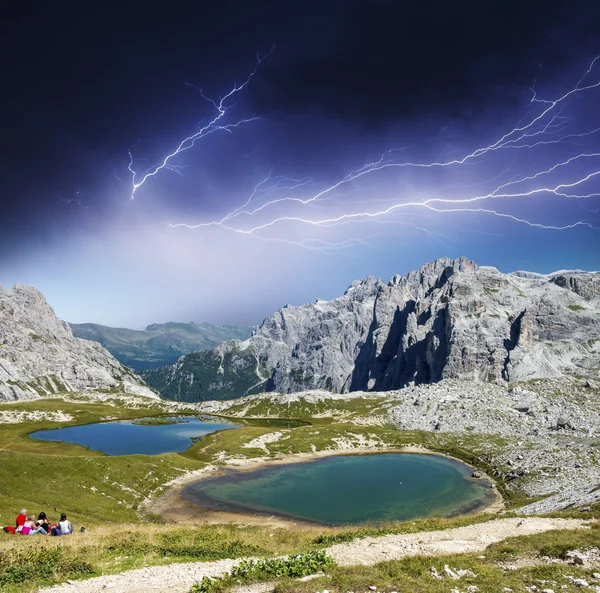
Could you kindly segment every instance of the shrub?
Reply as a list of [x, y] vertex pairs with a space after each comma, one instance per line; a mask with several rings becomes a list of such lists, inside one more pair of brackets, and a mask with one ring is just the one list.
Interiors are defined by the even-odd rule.
[[221, 590], [229, 585], [268, 580], [272, 578], [278, 578], [282, 577], [297, 578], [326, 570], [334, 565], [332, 560], [323, 550], [309, 553], [280, 558], [273, 558], [261, 560], [251, 560], [243, 561], [232, 569], [229, 574], [225, 573], [222, 577], [214, 579], [205, 576], [201, 582], [196, 584], [191, 588], [189, 593], [207, 593], [211, 591]]
[[0, 555], [0, 585], [10, 585], [24, 583], [30, 581], [47, 581], [54, 578], [61, 578], [91, 574], [93, 570], [92, 565], [79, 556], [70, 556], [60, 547], [50, 548], [40, 547], [42, 548], [17, 550], [12, 548]]

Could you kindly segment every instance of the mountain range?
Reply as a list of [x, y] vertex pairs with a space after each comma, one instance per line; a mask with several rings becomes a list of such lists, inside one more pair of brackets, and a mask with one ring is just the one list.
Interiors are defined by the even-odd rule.
[[341, 393], [352, 391], [383, 391], [452, 378], [494, 383], [572, 376], [597, 377], [600, 370], [600, 274], [566, 270], [546, 275], [528, 272], [503, 273], [464, 258], [455, 259], [441, 258], [403, 276], [394, 276], [388, 283], [371, 277], [354, 282], [340, 298], [292, 307], [286, 306], [264, 321], [250, 338], [225, 342], [218, 347], [188, 354], [171, 365], [143, 373], [146, 382], [168, 399], [183, 401], [229, 399], [264, 391], [289, 393], [319, 388]]
[[92, 323], [69, 324], [75, 337], [96, 341], [106, 348], [119, 361], [137, 372], [173, 363], [183, 355], [196, 351], [216, 347], [225, 340], [239, 339], [243, 340], [251, 335], [251, 327], [218, 325], [206, 323], [170, 323], [148, 325], [143, 331], [124, 328], [114, 328]]
[[[78, 390], [120, 391], [156, 396], [147, 386], [168, 399], [193, 402], [214, 399], [231, 399], [258, 392], [291, 393], [318, 388], [341, 394], [351, 391], [386, 391], [449, 379], [499, 383], [568, 377], [597, 379], [600, 369], [600, 273], [562, 271], [545, 275], [523, 271], [506, 274], [463, 258], [451, 260], [444, 257], [386, 283], [371, 277], [354, 282], [340, 298], [293, 307], [288, 305], [266, 319], [249, 338], [249, 328], [174, 323], [152, 325], [141, 331], [109, 328], [92, 324], [72, 325], [60, 321], [37, 288], [18, 285], [11, 290], [0, 287], [0, 400], [20, 399]], [[176, 362], [143, 372], [143, 379], [111, 355], [99, 342], [106, 344], [120, 360], [142, 368], [170, 359]], [[232, 334], [244, 337], [181, 356], [186, 350], [215, 342]]]

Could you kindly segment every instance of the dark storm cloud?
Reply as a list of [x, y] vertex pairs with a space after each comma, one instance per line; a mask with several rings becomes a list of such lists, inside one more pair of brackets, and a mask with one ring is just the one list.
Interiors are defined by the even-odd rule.
[[[597, 25], [600, 15], [600, 6], [594, 3], [554, 1], [548, 2], [506, 0], [482, 2], [400, 2], [382, 0], [370, 2], [349, 1], [332, 11], [333, 3], [324, 2], [325, 11], [315, 11], [314, 30], [302, 40], [294, 39], [299, 46], [282, 48], [282, 56], [275, 56], [276, 67], [266, 67], [269, 84], [258, 88], [256, 102], [259, 111], [313, 110], [354, 123], [384, 125], [393, 120], [418, 115], [450, 117], [467, 117], [491, 106], [513, 102], [537, 77], [544, 78], [546, 69], [555, 76], [569, 68], [580, 69], [583, 61], [596, 54], [600, 38]], [[306, 51], [299, 50], [303, 41]]]
[[144, 3], [55, 3], [34, 7], [13, 3], [0, 25], [0, 48], [3, 58], [3, 90], [0, 107], [4, 151], [0, 174], [11, 192], [21, 191], [36, 177], [44, 188], [64, 193], [95, 182], [91, 170], [118, 165], [128, 146], [137, 140], [166, 143], [197, 122], [206, 106], [183, 83], [201, 84], [209, 93], [218, 94], [236, 77], [242, 78], [252, 65], [255, 50], [266, 51], [273, 42], [278, 47], [248, 91], [256, 113], [283, 118], [291, 112], [316, 112], [353, 123], [385, 125], [388, 121], [425, 113], [450, 117], [467, 116], [492, 103], [509, 101], [548, 66], [554, 79], [558, 72], [588, 59], [598, 49], [598, 3], [565, 1], [446, 1], [414, 2], [387, 0], [310, 0], [299, 2], [229, 0], [216, 3], [170, 3], [155, 11]]
[[[53, 149], [64, 136], [68, 156], [78, 151], [80, 145], [114, 154], [155, 124], [157, 134], [168, 135], [196, 118], [200, 101], [183, 86], [186, 81], [201, 84], [215, 94], [247, 71], [256, 50], [266, 51], [273, 41], [279, 48], [251, 90], [257, 112], [317, 109], [335, 116], [379, 122], [405, 114], [431, 110], [451, 113], [489, 102], [488, 90], [504, 84], [528, 85], [541, 64], [552, 63], [553, 71], [598, 48], [593, 45], [600, 9], [595, 3], [557, 1], [413, 2], [387, 0], [326, 0], [298, 2], [265, 1], [258, 3], [231, 0], [217, 3], [173, 3], [154, 11], [143, 3], [54, 4], [32, 10], [13, 4], [13, 13], [5, 14], [0, 32], [5, 90], [1, 100], [5, 139], [11, 145], [8, 167], [18, 169], [24, 157], [44, 174], [64, 165], [61, 152]], [[171, 109], [175, 99], [179, 109]]]
[[[199, 84], [214, 97], [228, 88], [235, 76], [239, 81], [253, 68], [255, 51], [266, 51], [275, 43], [275, 53], [263, 66], [241, 101], [281, 126], [280, 134], [293, 129], [287, 120], [298, 115], [315, 119], [337, 120], [344, 125], [381, 130], [396, 122], [428, 115], [438, 120], [468, 117], [478, 111], [516, 100], [536, 75], [546, 79], [544, 68], [550, 69], [552, 81], [574, 65], [577, 73], [598, 47], [597, 30], [600, 6], [586, 1], [476, 1], [308, 0], [302, 2], [225, 0], [217, 3], [197, 2], [163, 4], [159, 10], [138, 2], [13, 4], [3, 15], [0, 34], [3, 73], [0, 115], [3, 155], [0, 161], [0, 192], [3, 216], [0, 222], [0, 250], [5, 251], [16, 241], [33, 242], [63, 234], [70, 225], [101, 218], [117, 202], [127, 199], [127, 148], [140, 139], [138, 155], [151, 159], [179, 141], [206, 114], [208, 105], [184, 83]], [[298, 135], [281, 157], [293, 162], [311, 153]], [[83, 213], [76, 200], [82, 200], [91, 210]]]

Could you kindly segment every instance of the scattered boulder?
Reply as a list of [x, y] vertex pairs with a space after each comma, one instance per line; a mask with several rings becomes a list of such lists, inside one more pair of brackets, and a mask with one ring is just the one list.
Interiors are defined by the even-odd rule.
[[431, 567], [429, 570], [430, 574], [434, 579], [439, 579], [437, 580], [443, 579], [443, 576], [439, 574], [436, 568], [435, 567]]
[[562, 417], [558, 417], [556, 421], [555, 428], [557, 430], [574, 430], [574, 428], [568, 420]]
[[576, 550], [572, 551], [569, 551], [566, 555], [570, 562], [575, 565], [586, 565], [587, 557], [582, 553]]
[[460, 576], [455, 572], [451, 569], [450, 569], [448, 565], [444, 565], [444, 574], [449, 577], [456, 580], [460, 578]]

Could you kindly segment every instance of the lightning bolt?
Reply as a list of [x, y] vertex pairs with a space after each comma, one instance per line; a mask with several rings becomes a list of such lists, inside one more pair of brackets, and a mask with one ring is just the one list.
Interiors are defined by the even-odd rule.
[[[287, 225], [285, 235], [276, 231], [280, 226], [292, 223], [296, 228], [308, 227], [326, 229], [350, 224], [387, 223], [408, 226], [419, 232], [432, 234], [443, 241], [448, 238], [406, 220], [420, 212], [424, 214], [474, 213], [490, 216], [535, 228], [558, 231], [580, 227], [598, 229], [593, 220], [587, 219], [561, 224], [546, 224], [521, 215], [508, 213], [495, 204], [516, 204], [539, 197], [566, 200], [588, 200], [600, 196], [597, 184], [600, 173], [600, 151], [579, 149], [586, 142], [597, 143], [600, 126], [582, 130], [572, 128], [578, 112], [569, 110], [573, 101], [583, 99], [600, 89], [600, 82], [593, 79], [600, 56], [596, 56], [576, 84], [555, 99], [541, 99], [534, 85], [528, 115], [494, 140], [456, 157], [424, 162], [398, 159], [398, 154], [408, 147], [387, 150], [379, 158], [358, 167], [327, 186], [308, 191], [317, 185], [314, 179], [274, 176], [271, 172], [259, 181], [240, 205], [216, 219], [197, 223], [179, 222], [169, 226], [196, 229], [212, 227], [266, 241], [277, 241], [327, 253], [339, 252], [357, 245], [370, 245], [370, 239], [382, 235], [380, 233], [334, 242], [305, 236], [297, 240], [290, 238]], [[376, 189], [365, 189], [361, 184], [377, 181], [382, 174], [395, 174], [399, 182], [403, 171], [458, 170], [467, 166], [478, 168], [485, 162], [495, 168], [494, 156], [503, 152], [517, 154], [522, 150], [537, 156], [519, 161], [521, 167], [535, 166], [535, 170], [506, 179], [509, 172], [505, 164], [491, 179], [478, 183], [446, 185], [428, 193], [405, 190], [389, 198]], [[133, 157], [130, 150], [130, 170], [133, 179], [132, 196], [149, 179], [164, 169], [181, 173], [180, 167], [172, 162], [177, 155], [193, 146], [196, 141], [216, 131], [230, 131], [255, 119], [226, 123], [227, 100], [247, 86], [264, 58], [257, 58], [256, 67], [244, 83], [236, 86], [218, 102], [208, 99], [216, 110], [216, 116], [196, 133], [186, 138], [157, 165], [138, 176], [133, 169]], [[316, 216], [315, 209], [339, 208], [343, 210]], [[536, 166], [540, 158], [552, 160], [543, 166]], [[450, 190], [464, 191], [463, 197], [455, 197]], [[490, 187], [491, 191], [473, 191], [478, 187]], [[402, 212], [403, 220], [388, 220]], [[553, 150], [557, 154], [541, 154], [541, 150]], [[364, 203], [377, 208], [358, 209]], [[565, 155], [566, 149], [575, 154]]]
[[131, 174], [132, 180], [131, 199], [135, 198], [136, 192], [149, 180], [163, 170], [172, 171], [182, 176], [182, 166], [172, 163], [173, 159], [184, 152], [194, 147], [198, 141], [213, 133], [223, 131], [231, 133], [234, 129], [250, 124], [260, 118], [254, 116], [249, 118], [240, 119], [231, 123], [226, 123], [226, 117], [232, 106], [228, 105], [228, 101], [246, 88], [257, 73], [262, 62], [274, 52], [274, 45], [270, 51], [262, 56], [258, 55], [254, 69], [241, 84], [234, 83], [230, 91], [218, 100], [206, 96], [203, 91], [194, 85], [187, 84], [199, 91], [200, 95], [214, 107], [216, 114], [208, 123], [201, 127], [194, 133], [184, 138], [175, 149], [170, 152], [158, 163], [148, 169], [142, 174], [138, 174], [134, 169], [133, 145], [128, 151], [129, 157], [128, 169]]

